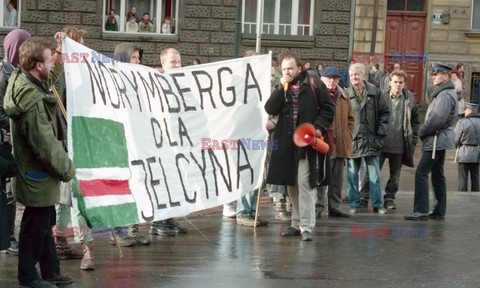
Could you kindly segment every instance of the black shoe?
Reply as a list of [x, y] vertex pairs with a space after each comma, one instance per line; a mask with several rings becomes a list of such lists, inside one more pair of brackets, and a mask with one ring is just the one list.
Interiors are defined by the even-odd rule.
[[173, 230], [165, 225], [164, 221], [159, 221], [152, 223], [149, 230], [149, 233], [153, 235], [170, 236], [174, 236], [178, 233], [174, 230]]
[[361, 199], [360, 202], [360, 208], [368, 208], [368, 201], [369, 203], [368, 199]]
[[295, 236], [299, 236], [301, 235], [301, 231], [293, 227], [287, 227], [281, 234], [281, 236], [286, 237]]
[[303, 236], [301, 237], [303, 241], [312, 241], [312, 237], [313, 239], [311, 232], [305, 231], [301, 234]]
[[25, 283], [20, 282], [20, 287], [25, 287], [42, 288], [56, 288], [57, 286], [45, 281], [41, 280], [35, 280], [31, 282]]
[[396, 205], [393, 199], [386, 199], [384, 203], [384, 208], [387, 209], [396, 209]]
[[330, 208], [328, 217], [335, 217], [346, 218], [350, 217], [350, 214], [344, 212], [339, 209], [331, 209]]
[[188, 229], [180, 224], [181, 223], [176, 222], [173, 218], [169, 218], [164, 221], [165, 226], [171, 229], [172, 230], [176, 231], [176, 232], [184, 234], [188, 232]]
[[408, 214], [403, 217], [407, 220], [427, 220], [428, 218], [428, 213], [412, 212]]
[[431, 219], [440, 220], [444, 220], [445, 216], [440, 213], [434, 211], [430, 211], [428, 215], [428, 218]]
[[59, 274], [60, 275], [55, 275], [55, 277], [50, 279], [43, 279], [47, 282], [54, 285], [58, 285], [69, 284], [74, 283], [74, 279], [71, 277], [67, 275]]

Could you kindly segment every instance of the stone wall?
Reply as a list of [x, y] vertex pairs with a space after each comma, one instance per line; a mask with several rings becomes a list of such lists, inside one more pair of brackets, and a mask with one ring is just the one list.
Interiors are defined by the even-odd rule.
[[[374, 0], [356, 0], [355, 15], [354, 49], [352, 50], [364, 53], [369, 53], [371, 48], [372, 35], [374, 19]], [[379, 3], [378, 17], [376, 38], [375, 45], [375, 53], [384, 53], [384, 44], [386, 21], [386, 10], [387, 0], [380, 0]]]
[[[199, 58], [203, 63], [217, 61], [232, 58], [234, 54], [236, 9], [237, 1], [233, 0], [179, 0], [179, 19], [177, 23], [178, 35], [163, 39], [144, 40], [138, 39], [132, 41], [144, 50], [144, 64], [154, 66], [160, 65], [159, 54], [162, 49], [168, 47], [173, 47], [179, 50], [182, 56], [182, 65], [188, 65], [195, 58]], [[74, 26], [86, 29], [85, 45], [100, 52], [113, 52], [116, 45], [122, 42], [133, 42], [121, 36], [107, 36], [102, 33], [103, 1], [99, 0], [67, 1], [55, 0], [46, 1], [40, 0], [22, 0], [21, 28], [37, 36], [51, 37], [56, 32], [67, 26]], [[340, 68], [346, 67], [349, 35], [350, 11], [350, 0], [316, 0], [315, 13], [315, 35], [304, 45], [293, 45], [295, 41], [266, 41], [261, 50], [266, 53], [270, 50], [277, 52], [290, 47], [296, 51], [302, 59], [311, 61], [313, 65], [320, 62], [326, 65], [334, 65]], [[246, 37], [241, 41], [240, 52], [250, 49], [255, 49], [255, 44]], [[0, 31], [1, 41], [8, 31]]]

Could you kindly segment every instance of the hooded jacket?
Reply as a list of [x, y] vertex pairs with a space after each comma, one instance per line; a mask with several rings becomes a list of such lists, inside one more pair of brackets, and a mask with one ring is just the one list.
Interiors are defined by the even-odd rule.
[[15, 29], [8, 33], [3, 42], [5, 57], [0, 64], [0, 128], [4, 129], [9, 130], [9, 117], [5, 112], [3, 108], [3, 100], [5, 95], [9, 77], [13, 71], [19, 63], [19, 47], [27, 40], [31, 38], [31, 34], [24, 30], [20, 29]]
[[448, 127], [452, 126], [457, 116], [458, 104], [457, 95], [454, 90], [454, 85], [450, 80], [435, 88], [432, 94], [432, 99], [427, 110], [424, 124], [420, 126], [418, 133], [420, 138], [423, 142], [422, 151], [433, 151], [434, 136], [437, 134], [436, 150], [441, 150], [452, 149], [454, 146], [454, 132]]
[[[68, 157], [61, 142], [58, 140], [55, 110], [57, 103], [55, 96], [51, 95], [42, 84], [27, 72], [17, 68], [11, 76], [4, 101], [4, 108], [11, 119], [11, 129], [14, 151], [14, 156], [19, 165], [19, 172], [12, 182], [13, 193], [17, 201], [29, 207], [45, 207], [52, 206], [59, 201], [59, 180], [66, 182], [72, 179], [75, 173], [75, 169], [72, 162]], [[56, 63], [50, 75], [50, 79], [53, 83], [58, 77], [63, 65]]]

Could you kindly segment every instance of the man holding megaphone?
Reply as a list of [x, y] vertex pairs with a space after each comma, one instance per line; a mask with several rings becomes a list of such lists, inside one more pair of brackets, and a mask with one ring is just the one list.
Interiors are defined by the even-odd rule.
[[[317, 196], [316, 187], [329, 184], [331, 176], [327, 131], [333, 121], [334, 113], [334, 104], [325, 86], [316, 76], [316, 80], [302, 69], [302, 63], [292, 51], [288, 50], [281, 53], [278, 57], [282, 72], [281, 83], [274, 91], [265, 105], [265, 109], [269, 115], [279, 115], [279, 117], [273, 138], [278, 144], [278, 149], [272, 152], [267, 179], [267, 183], [279, 185], [287, 185], [287, 190], [292, 203], [292, 225], [282, 232], [282, 236], [300, 236], [305, 241], [311, 241], [313, 228], [316, 220], [315, 207]], [[294, 142], [294, 133], [297, 133], [295, 141], [297, 146]]]

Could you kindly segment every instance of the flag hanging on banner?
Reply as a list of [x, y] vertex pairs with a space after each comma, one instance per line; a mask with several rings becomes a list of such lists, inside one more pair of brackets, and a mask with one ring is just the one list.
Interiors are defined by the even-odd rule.
[[90, 225], [97, 227], [113, 227], [177, 217], [233, 201], [261, 186], [266, 150], [277, 148], [277, 143], [268, 142], [265, 127], [267, 117], [263, 107], [270, 93], [271, 56], [267, 55], [256, 56], [181, 68], [164, 73], [150, 67], [112, 61], [121, 57], [107, 57], [68, 38], [63, 40], [63, 57], [66, 75], [69, 153], [78, 171], [73, 182], [75, 203]]

